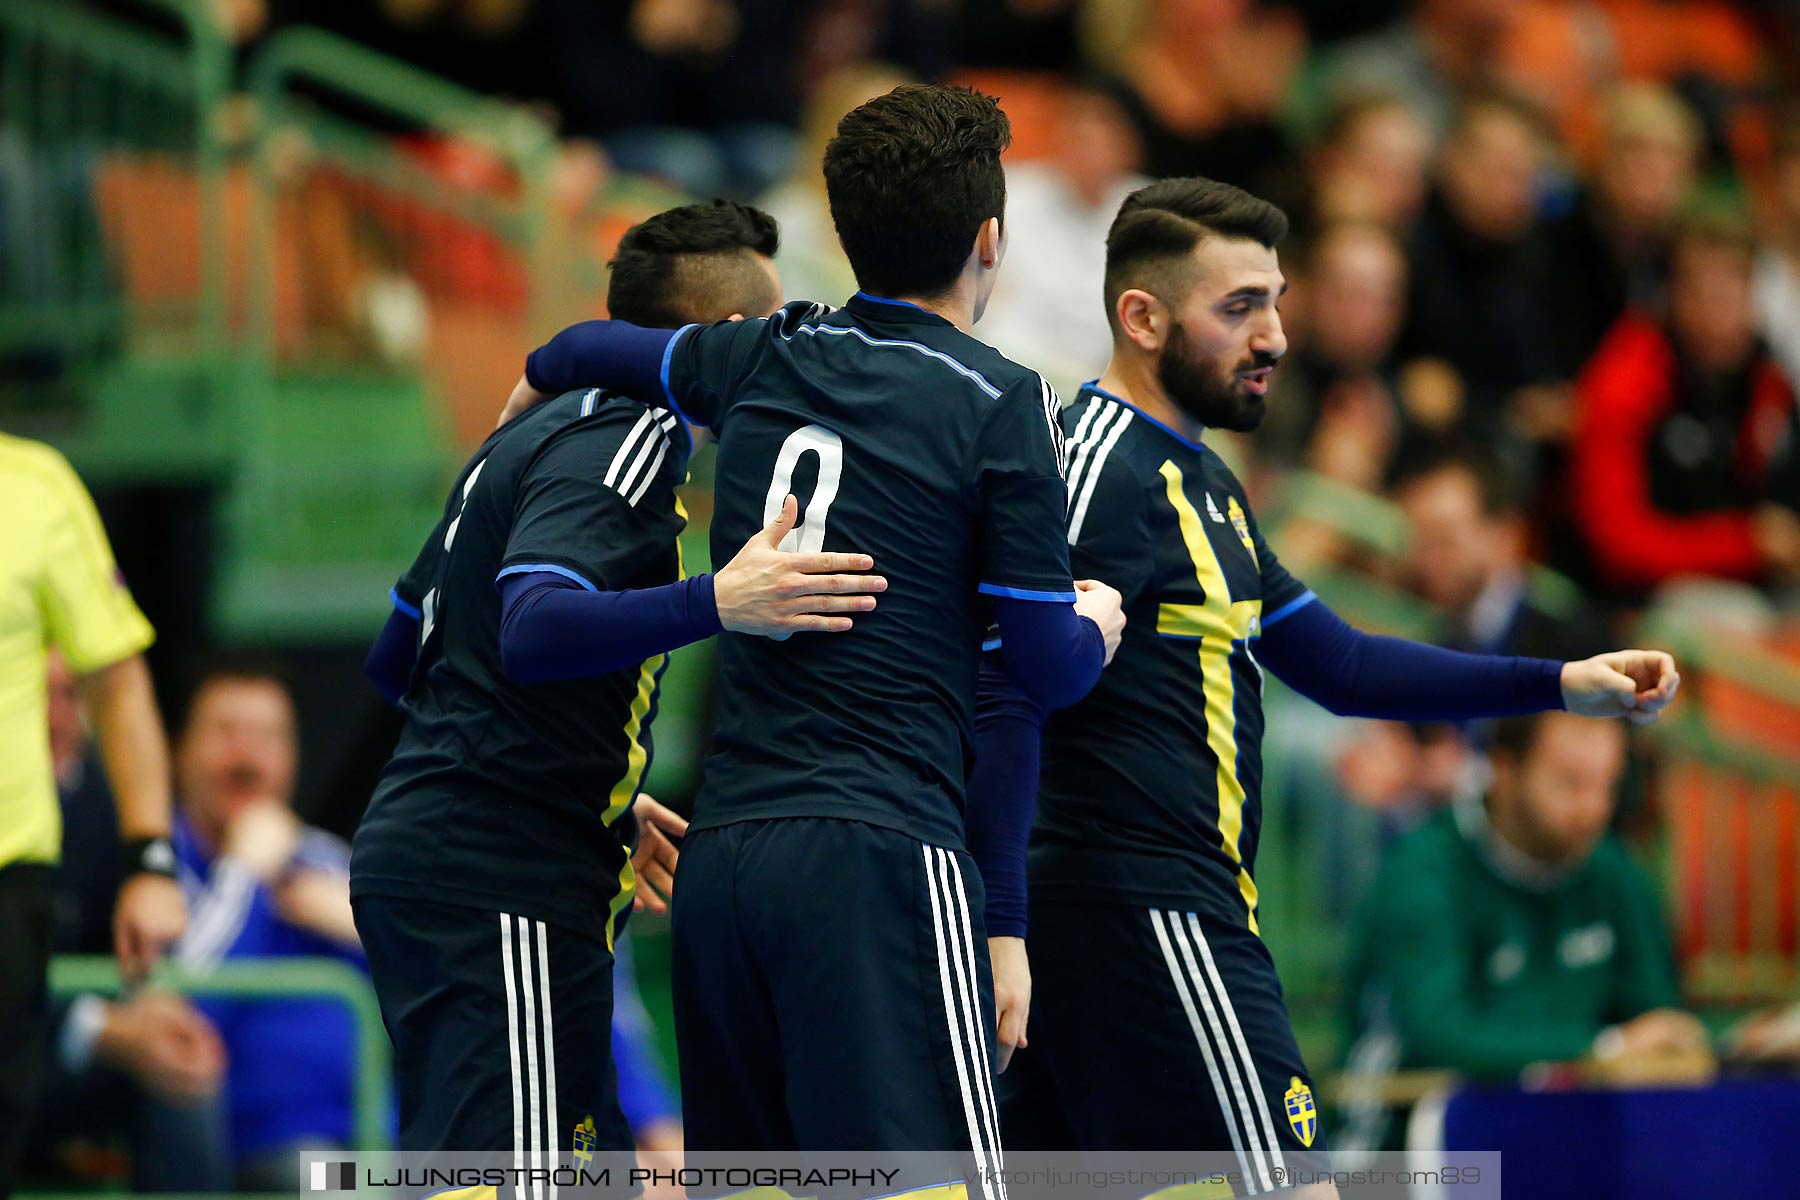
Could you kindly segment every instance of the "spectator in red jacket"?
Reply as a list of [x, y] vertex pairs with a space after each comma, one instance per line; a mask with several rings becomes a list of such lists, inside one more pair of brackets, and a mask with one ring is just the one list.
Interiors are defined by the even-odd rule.
[[1676, 577], [1699, 575], [1768, 583], [1800, 572], [1800, 435], [1795, 390], [1757, 335], [1751, 288], [1754, 245], [1743, 226], [1715, 216], [1686, 221], [1675, 241], [1666, 318], [1630, 309], [1615, 324], [1582, 375], [1573, 468], [1578, 516], [1603, 581], [1628, 600]]

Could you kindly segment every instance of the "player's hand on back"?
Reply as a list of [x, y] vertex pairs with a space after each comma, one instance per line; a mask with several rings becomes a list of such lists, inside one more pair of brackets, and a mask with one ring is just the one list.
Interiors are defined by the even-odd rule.
[[989, 937], [991, 968], [997, 1012], [997, 1073], [1005, 1071], [1015, 1050], [1028, 1044], [1026, 1036], [1032, 985], [1025, 939], [1014, 937]]
[[531, 386], [526, 377], [522, 375], [510, 395], [496, 424], [497, 429], [550, 396]]
[[1077, 593], [1075, 608], [1079, 615], [1093, 620], [1101, 631], [1105, 645], [1105, 663], [1110, 664], [1119, 646], [1127, 619], [1122, 610], [1122, 598], [1119, 592], [1106, 584], [1095, 580], [1076, 580], [1075, 585]]
[[634, 910], [648, 909], [658, 914], [667, 911], [669, 898], [672, 894], [673, 876], [678, 864], [678, 850], [673, 840], [685, 835], [688, 825], [686, 820], [645, 793], [640, 793], [632, 806], [639, 828], [638, 846], [632, 857], [634, 873], [640, 885], [633, 900]]
[[784, 639], [797, 631], [844, 632], [853, 628], [853, 620], [846, 614], [871, 611], [877, 606], [874, 594], [886, 590], [886, 578], [868, 573], [874, 564], [869, 555], [842, 553], [787, 553], [778, 547], [799, 518], [796, 498], [789, 494], [776, 518], [747, 542], [732, 561], [713, 575], [715, 602], [722, 626], [730, 631]]
[[1571, 712], [1594, 717], [1625, 717], [1638, 724], [1651, 724], [1675, 697], [1680, 682], [1674, 659], [1667, 652], [1631, 649], [1606, 653], [1584, 660], [1565, 663], [1560, 678], [1565, 707]]

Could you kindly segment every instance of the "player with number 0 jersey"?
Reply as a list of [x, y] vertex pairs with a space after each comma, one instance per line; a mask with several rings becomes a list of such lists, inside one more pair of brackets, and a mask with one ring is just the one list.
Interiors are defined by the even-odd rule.
[[[655, 396], [720, 436], [712, 544], [725, 548], [791, 494], [801, 499], [795, 548], [868, 553], [890, 583], [879, 608], [846, 637], [760, 641], [727, 635], [719, 642], [720, 724], [684, 852], [675, 908], [675, 1001], [688, 1146], [699, 1149], [948, 1150], [969, 1153], [974, 1173], [999, 1163], [992, 1069], [995, 1018], [989, 960], [984, 901], [982, 847], [965, 841], [964, 801], [980, 645], [990, 622], [1039, 653], [1014, 673], [1020, 687], [1057, 706], [1090, 688], [1118, 631], [1116, 595], [1104, 588], [1078, 594], [1067, 565], [1060, 403], [1047, 383], [970, 335], [999, 263], [1006, 119], [992, 99], [959, 89], [907, 86], [851, 112], [825, 155], [825, 175], [839, 232], [862, 289], [841, 308], [792, 303], [766, 321], [684, 328], [672, 338], [598, 323], [566, 331], [531, 357], [526, 384], [538, 392], [591, 380]], [[641, 377], [650, 349], [659, 351], [651, 379]]]

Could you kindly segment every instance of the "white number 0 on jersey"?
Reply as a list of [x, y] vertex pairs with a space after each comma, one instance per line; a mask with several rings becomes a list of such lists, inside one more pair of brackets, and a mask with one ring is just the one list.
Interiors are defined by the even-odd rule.
[[838, 491], [843, 466], [843, 445], [839, 434], [817, 425], [808, 425], [793, 432], [784, 442], [777, 458], [763, 513], [763, 523], [765, 527], [779, 515], [785, 497], [792, 492], [793, 477], [803, 455], [812, 453], [818, 456], [818, 478], [813, 494], [796, 526], [784, 537], [778, 548], [785, 552], [817, 553], [822, 550], [828, 510]]

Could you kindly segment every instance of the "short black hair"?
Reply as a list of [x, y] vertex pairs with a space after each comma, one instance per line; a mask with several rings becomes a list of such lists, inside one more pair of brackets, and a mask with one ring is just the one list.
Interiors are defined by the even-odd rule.
[[823, 170], [832, 219], [860, 289], [881, 295], [934, 297], [948, 292], [955, 284], [983, 222], [1004, 214], [1006, 189], [1001, 155], [1011, 143], [1011, 125], [996, 98], [966, 87], [908, 84], [861, 104], [843, 117], [824, 153]]
[[1271, 249], [1286, 235], [1289, 224], [1286, 214], [1277, 206], [1235, 186], [1200, 176], [1163, 179], [1128, 194], [1108, 231], [1104, 292], [1108, 321], [1117, 331], [1116, 301], [1125, 290], [1139, 286], [1171, 304], [1188, 288], [1189, 256], [1204, 237], [1249, 239]]
[[1526, 507], [1520, 484], [1498, 456], [1482, 444], [1461, 436], [1449, 435], [1421, 440], [1405, 448], [1391, 475], [1390, 492], [1396, 494], [1425, 479], [1446, 472], [1460, 472], [1469, 476], [1475, 484], [1482, 514], [1487, 517], [1522, 515]]
[[196, 704], [203, 693], [214, 684], [225, 681], [267, 683], [274, 685], [292, 699], [292, 676], [283, 661], [268, 653], [252, 650], [220, 650], [204, 656], [181, 673], [182, 682], [179, 734], [184, 734], [191, 723]]
[[774, 218], [762, 210], [729, 200], [717, 199], [668, 209], [633, 226], [624, 234], [611, 261], [607, 308], [611, 317], [650, 328], [675, 328], [691, 323], [721, 320], [735, 313], [761, 317], [772, 307], [767, 274], [753, 256], [772, 258], [779, 248], [779, 228]]

